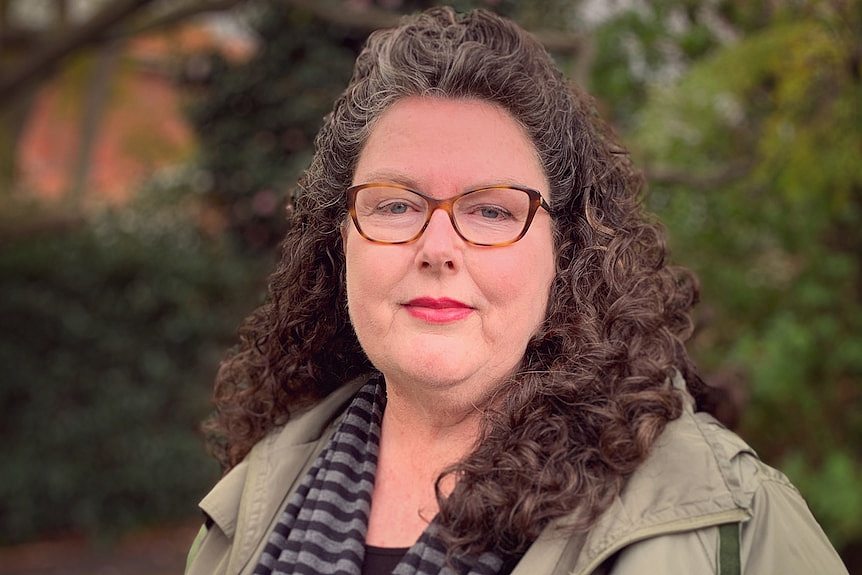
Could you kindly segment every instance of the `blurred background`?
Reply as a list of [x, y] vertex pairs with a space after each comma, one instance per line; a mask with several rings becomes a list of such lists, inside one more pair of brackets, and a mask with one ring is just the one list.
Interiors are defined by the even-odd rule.
[[[430, 6], [433, 2], [393, 0], [0, 0], [0, 433], [0, 574], [164, 574], [181, 572], [185, 553], [200, 519], [195, 505], [220, 474], [199, 433], [219, 357], [233, 344], [237, 323], [258, 304], [284, 228], [285, 201], [310, 157], [313, 136], [350, 75], [353, 60], [370, 30], [394, 24], [401, 14]], [[862, 7], [859, 0], [467, 0], [451, 3], [459, 9], [484, 7], [512, 17], [538, 36], [572, 80], [594, 95], [599, 112], [613, 125], [649, 178], [646, 205], [667, 225], [674, 262], [693, 268], [704, 284], [691, 347], [708, 381], [723, 391], [720, 418], [740, 432], [767, 462], [784, 470], [798, 486], [852, 572], [862, 572], [862, 28]]]

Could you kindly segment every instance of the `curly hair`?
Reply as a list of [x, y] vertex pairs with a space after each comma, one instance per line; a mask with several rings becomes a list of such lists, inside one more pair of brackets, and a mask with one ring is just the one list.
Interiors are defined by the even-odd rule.
[[[345, 190], [349, 186], [359, 154], [377, 120], [394, 101], [410, 96], [480, 99], [502, 106], [522, 125], [536, 147], [550, 185], [557, 269], [545, 320], [528, 345], [519, 371], [499, 389], [500, 402], [486, 416], [478, 448], [437, 480], [440, 535], [453, 553], [472, 553], [491, 548], [505, 554], [521, 553], [552, 519], [575, 513], [572, 529], [587, 529], [619, 492], [626, 479], [644, 459], [666, 423], [681, 414], [682, 397], [669, 381], [675, 371], [682, 374], [696, 400], [704, 399], [706, 389], [683, 345], [692, 330], [689, 314], [697, 298], [697, 282], [689, 271], [668, 266], [663, 230], [643, 212], [641, 197], [642, 179], [584, 94], [569, 86], [542, 46], [514, 23], [484, 10], [459, 15], [449, 8], [436, 8], [407, 19], [397, 28], [374, 32], [357, 60], [353, 77], [317, 136], [313, 161], [301, 180], [280, 262], [269, 280], [268, 299], [240, 327], [240, 342], [221, 366], [215, 385], [216, 414], [210, 422], [215, 453], [227, 469], [237, 464], [262, 437], [349, 380], [374, 371], [356, 339], [346, 311], [344, 256], [339, 229], [346, 217]], [[439, 490], [440, 480], [450, 473], [459, 479], [448, 497]]]

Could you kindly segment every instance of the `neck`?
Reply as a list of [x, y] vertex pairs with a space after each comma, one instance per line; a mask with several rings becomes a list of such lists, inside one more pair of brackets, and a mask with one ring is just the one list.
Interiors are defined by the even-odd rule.
[[397, 465], [412, 467], [429, 475], [429, 479], [435, 478], [443, 469], [467, 456], [476, 446], [482, 426], [487, 397], [471, 396], [453, 388], [433, 388], [401, 385], [396, 381], [386, 378], [387, 402], [383, 417], [381, 431], [381, 445], [388, 455], [397, 454]]
[[[447, 468], [467, 456], [475, 448], [481, 428], [483, 416], [481, 398], [468, 397], [452, 388], [445, 389], [403, 385], [386, 377], [387, 402], [382, 421], [377, 468], [366, 542], [373, 545], [388, 546], [410, 546], [427, 526], [438, 510], [434, 487], [438, 476]], [[444, 478], [440, 486], [445, 496], [454, 488], [455, 478], [451, 475]]]
[[423, 443], [440, 441], [445, 442], [465, 442], [474, 443], [477, 438], [485, 407], [489, 400], [486, 394], [470, 394], [457, 387], [430, 388], [404, 384], [386, 377], [387, 403], [383, 421], [409, 435], [416, 435]]

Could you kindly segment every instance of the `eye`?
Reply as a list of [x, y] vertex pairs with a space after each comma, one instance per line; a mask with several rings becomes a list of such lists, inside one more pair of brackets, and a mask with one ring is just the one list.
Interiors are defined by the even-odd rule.
[[377, 206], [376, 211], [381, 213], [395, 215], [401, 215], [416, 208], [404, 201], [390, 201], [388, 202], [383, 202]]
[[473, 209], [473, 213], [479, 215], [484, 219], [495, 220], [504, 219], [510, 217], [511, 215], [508, 211], [500, 207], [491, 205], [483, 205], [481, 206], [477, 206]]

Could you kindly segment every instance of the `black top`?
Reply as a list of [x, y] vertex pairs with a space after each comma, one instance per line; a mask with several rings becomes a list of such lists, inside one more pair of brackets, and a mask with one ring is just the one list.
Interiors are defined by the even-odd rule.
[[[388, 548], [372, 546], [365, 544], [365, 555], [361, 575], [390, 575], [400, 561], [409, 549], [408, 547], [400, 548]], [[505, 559], [499, 575], [505, 575], [511, 573], [520, 559], [520, 556], [512, 556]]]
[[365, 545], [365, 555], [361, 575], [390, 575], [399, 562], [404, 556], [409, 549], [408, 547], [400, 548], [388, 548]]

